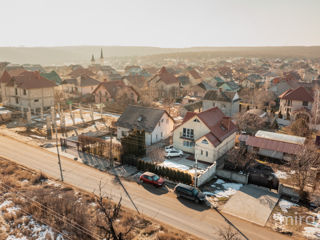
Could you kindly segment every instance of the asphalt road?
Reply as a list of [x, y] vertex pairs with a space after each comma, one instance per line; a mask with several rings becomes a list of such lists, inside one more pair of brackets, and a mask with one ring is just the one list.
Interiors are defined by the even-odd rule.
[[[227, 226], [225, 219], [226, 218], [242, 232], [248, 239], [252, 240], [289, 239], [289, 237], [283, 235], [275, 232], [270, 229], [261, 227], [232, 216], [222, 215], [217, 212], [202, 205], [198, 205], [188, 201], [177, 199], [173, 193], [165, 189], [156, 189], [150, 186], [122, 180], [123, 187], [116, 179], [115, 176], [105, 173], [99, 171], [70, 159], [62, 157], [62, 161], [63, 173], [65, 182], [86, 191], [98, 193], [97, 191], [100, 180], [103, 187], [103, 191], [106, 195], [111, 196], [115, 201], [123, 196], [123, 205], [134, 210], [137, 208], [139, 212], [148, 216], [204, 239], [217, 239], [216, 234], [217, 228]], [[0, 135], [0, 156], [4, 157], [32, 169], [40, 170], [47, 175], [56, 179], [60, 179], [57, 156], [43, 149], [31, 146], [8, 137]]]

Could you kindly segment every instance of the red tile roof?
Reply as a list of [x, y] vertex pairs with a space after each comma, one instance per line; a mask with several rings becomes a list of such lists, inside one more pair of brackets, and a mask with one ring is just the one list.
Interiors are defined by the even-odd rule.
[[158, 73], [148, 81], [152, 81], [154, 78], [159, 77], [159, 81], [165, 82], [164, 83], [169, 85], [172, 84], [179, 84], [179, 80], [174, 76], [174, 74], [168, 72], [166, 68], [164, 67], [162, 67]]
[[193, 117], [196, 116], [210, 129], [210, 131], [206, 136], [210, 142], [212, 142], [213, 145], [217, 146], [225, 139], [235, 132], [236, 132], [237, 128], [236, 127], [229, 117], [226, 117], [223, 113], [218, 107], [214, 107], [203, 112], [197, 113], [191, 112], [187, 112], [187, 113], [183, 120], [182, 125]]
[[193, 78], [198, 79], [202, 78], [201, 77], [197, 71], [193, 69], [189, 71], [189, 72]]
[[297, 144], [285, 142], [278, 141], [269, 139], [251, 136], [249, 136], [246, 141], [246, 144], [250, 146], [255, 147], [281, 152], [291, 154], [296, 154], [301, 150], [302, 146]]
[[102, 86], [106, 89], [113, 99], [115, 99], [117, 96], [118, 92], [120, 89], [129, 88], [139, 96], [139, 95], [132, 87], [128, 86], [125, 85], [122, 80], [117, 80], [119, 81], [114, 81], [104, 82], [100, 83], [93, 92], [94, 94], [100, 86]]
[[303, 87], [299, 87], [293, 90], [291, 89], [286, 91], [279, 96], [280, 99], [294, 100], [298, 101], [302, 101], [313, 102], [313, 98], [311, 94]]
[[12, 78], [8, 81], [7, 86], [14, 86], [15, 83], [18, 87], [25, 89], [47, 88], [55, 87], [56, 85], [55, 83], [41, 76], [39, 72], [36, 72], [26, 71], [17, 76], [11, 77]]

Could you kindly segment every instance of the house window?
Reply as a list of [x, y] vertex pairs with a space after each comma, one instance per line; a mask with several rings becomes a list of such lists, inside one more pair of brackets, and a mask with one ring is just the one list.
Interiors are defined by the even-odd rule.
[[306, 107], [308, 106], [308, 102], [307, 101], [303, 101], [303, 106], [307, 106]]
[[163, 133], [161, 131], [161, 139], [163, 137]]
[[121, 131], [121, 135], [124, 136], [126, 136], [126, 132], [125, 131]]
[[34, 102], [39, 102], [39, 99], [35, 99]]
[[195, 122], [201, 122], [196, 118], [192, 121]]
[[205, 139], [203, 139], [201, 143], [204, 144], [208, 144], [208, 141]]
[[292, 106], [292, 100], [288, 100], [287, 102], [287, 106]]
[[188, 147], [194, 147], [194, 142], [187, 141], [183, 141], [183, 146]]
[[159, 120], [158, 126], [160, 127], [160, 122]]
[[194, 135], [194, 130], [193, 129], [183, 128], [183, 137], [193, 139]]
[[206, 151], [206, 157], [208, 157], [208, 151]]
[[201, 155], [203, 155], [203, 150], [201, 150]]
[[19, 89], [15, 88], [15, 95], [18, 95], [18, 90]]
[[165, 121], [163, 120], [165, 119], [161, 119], [161, 122]]
[[17, 104], [19, 104], [19, 98], [15, 98], [16, 105]]
[[27, 95], [27, 90], [25, 89], [23, 89], [23, 95]]

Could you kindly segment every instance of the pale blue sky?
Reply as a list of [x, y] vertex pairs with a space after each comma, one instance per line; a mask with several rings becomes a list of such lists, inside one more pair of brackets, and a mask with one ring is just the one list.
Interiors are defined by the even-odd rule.
[[201, 46], [267, 46], [290, 45], [320, 45], [320, 0], [0, 0], [0, 46], [58, 46], [81, 45], [110, 45], [133, 46], [182, 47]]

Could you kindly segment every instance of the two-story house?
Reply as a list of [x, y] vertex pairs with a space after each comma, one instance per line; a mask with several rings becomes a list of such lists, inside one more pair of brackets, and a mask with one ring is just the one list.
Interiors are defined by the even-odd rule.
[[119, 100], [123, 99], [125, 100], [129, 100], [133, 103], [137, 103], [137, 102], [139, 98], [139, 94], [135, 91], [133, 87], [129, 86], [127, 86], [120, 80], [116, 81], [114, 81], [104, 82], [100, 83], [93, 92], [93, 94], [95, 97], [95, 102], [97, 103], [101, 103]]
[[204, 111], [214, 107], [218, 107], [226, 116], [231, 117], [239, 113], [239, 105], [240, 99], [238, 93], [229, 91], [224, 92], [220, 87], [218, 90], [211, 90], [207, 92], [206, 93], [202, 101], [203, 105], [203, 109]]
[[69, 79], [65, 79], [62, 83], [62, 88], [65, 93], [76, 96], [78, 95], [82, 95], [91, 94], [100, 83], [98, 80], [92, 78], [87, 75], [83, 75], [76, 78]]
[[175, 97], [179, 94], [180, 88], [180, 83], [176, 76], [175, 75], [171, 73], [164, 67], [163, 66], [157, 74], [156, 74], [149, 80], [147, 84], [152, 97], [155, 98], [159, 98], [169, 96]]
[[207, 163], [215, 163], [218, 158], [220, 157], [233, 147], [235, 142], [236, 127], [229, 117], [226, 117], [220, 109], [215, 107], [199, 113], [192, 112], [188, 112], [185, 116], [182, 123], [173, 131], [173, 146], [176, 148], [195, 155], [195, 158], [199, 161]]
[[140, 106], [129, 105], [125, 110], [116, 123], [117, 129], [117, 139], [121, 139], [123, 136], [127, 136], [132, 130], [136, 129], [145, 131], [145, 140], [146, 146], [148, 146], [167, 138], [171, 133], [174, 127], [174, 121], [170, 115], [164, 110], [146, 107]]
[[45, 109], [49, 108], [54, 105], [54, 89], [56, 85], [55, 83], [41, 76], [39, 72], [32, 72], [26, 71], [16, 76], [10, 77], [2, 86], [2, 90], [3, 94], [2, 97], [4, 105], [13, 107], [22, 108], [25, 110], [31, 109], [31, 110], [39, 112], [41, 108]]
[[280, 102], [279, 110], [279, 114], [283, 119], [290, 120], [295, 120], [300, 117], [304, 117], [307, 121], [311, 120], [311, 112], [313, 101], [313, 94], [303, 87], [299, 87], [295, 89], [294, 90], [290, 89], [286, 91], [279, 96]]

